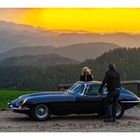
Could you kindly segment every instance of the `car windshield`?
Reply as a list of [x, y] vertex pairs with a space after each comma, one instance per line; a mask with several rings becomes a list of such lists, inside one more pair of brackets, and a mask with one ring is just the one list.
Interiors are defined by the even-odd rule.
[[77, 83], [73, 85], [67, 92], [70, 94], [74, 95], [78, 94], [82, 94], [85, 86], [84, 84]]

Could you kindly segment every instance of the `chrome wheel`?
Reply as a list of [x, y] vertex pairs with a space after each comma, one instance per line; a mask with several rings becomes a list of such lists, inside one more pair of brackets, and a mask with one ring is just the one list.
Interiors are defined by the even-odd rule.
[[122, 111], [122, 108], [120, 104], [117, 104], [116, 109], [116, 117], [120, 115]]
[[49, 117], [48, 116], [49, 110], [47, 106], [43, 104], [39, 104], [41, 105], [37, 105], [35, 109], [35, 114], [37, 118], [42, 119]]
[[118, 103], [116, 107], [116, 118], [119, 119], [123, 117], [125, 110], [125, 106], [122, 104]]

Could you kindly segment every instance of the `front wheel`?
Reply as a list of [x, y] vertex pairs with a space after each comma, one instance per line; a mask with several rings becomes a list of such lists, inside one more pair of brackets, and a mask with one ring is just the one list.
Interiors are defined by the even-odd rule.
[[125, 110], [124, 106], [121, 104], [117, 103], [116, 110], [116, 119], [119, 119], [123, 117]]
[[39, 104], [35, 106], [33, 106], [33, 108], [31, 110], [30, 117], [36, 120], [40, 121], [44, 121], [48, 119], [49, 119], [50, 115], [50, 110], [48, 106], [44, 104]]

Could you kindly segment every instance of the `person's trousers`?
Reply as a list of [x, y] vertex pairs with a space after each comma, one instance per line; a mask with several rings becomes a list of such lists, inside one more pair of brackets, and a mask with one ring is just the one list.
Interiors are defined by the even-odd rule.
[[105, 106], [106, 116], [108, 119], [112, 119], [115, 120], [116, 118], [116, 111], [117, 107], [116, 109], [118, 99], [120, 94], [120, 91], [111, 91], [109, 92], [108, 92], [105, 102]]

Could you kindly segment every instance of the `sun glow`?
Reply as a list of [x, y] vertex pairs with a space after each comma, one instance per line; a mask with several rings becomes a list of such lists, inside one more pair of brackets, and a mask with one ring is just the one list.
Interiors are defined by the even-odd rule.
[[[35, 26], [37, 26], [51, 30], [76, 30], [92, 32], [106, 33], [115, 32], [125, 32], [136, 33], [140, 33], [140, 8], [89, 8], [51, 8], [43, 9], [39, 8], [41, 9], [13, 9], [17, 15], [17, 19], [13, 14], [14, 19], [12, 19], [12, 15], [6, 20], [9, 20], [18, 23], [29, 24]], [[22, 15], [20, 18], [20, 14], [19, 10], [24, 11], [24, 14], [22, 11]], [[2, 16], [0, 14], [0, 20]], [[15, 11], [17, 10], [18, 12]]]

